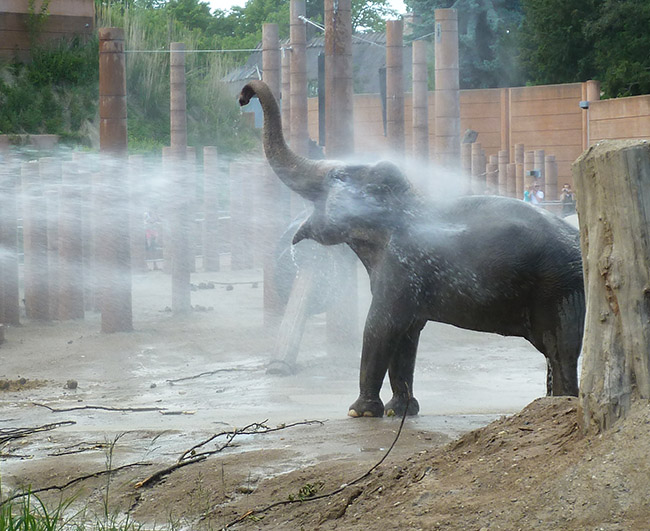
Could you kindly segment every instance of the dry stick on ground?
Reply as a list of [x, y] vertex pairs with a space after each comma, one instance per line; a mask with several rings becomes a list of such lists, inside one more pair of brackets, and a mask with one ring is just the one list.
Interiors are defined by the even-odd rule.
[[0, 445], [1, 445], [11, 440], [25, 437], [34, 433], [45, 431], [49, 431], [62, 426], [77, 424], [75, 421], [63, 421], [61, 422], [53, 423], [31, 428], [20, 428], [0, 429]]
[[152, 466], [152, 463], [142, 462], [136, 462], [115, 468], [103, 470], [75, 478], [62, 485], [54, 485], [37, 489], [28, 489], [27, 491], [19, 493], [0, 501], [0, 507], [16, 499], [47, 491], [54, 490], [62, 491], [71, 486], [79, 482], [89, 479], [103, 476], [107, 474], [111, 474], [130, 468], [140, 466]]
[[[283, 424], [274, 428], [270, 428], [265, 425], [268, 419], [260, 423], [252, 423], [242, 428], [218, 433], [199, 443], [184, 452], [179, 458], [177, 462], [167, 467], [136, 483], [135, 488], [137, 489], [153, 485], [172, 472], [185, 466], [205, 460], [208, 456], [213, 455], [222, 451], [231, 445], [234, 438], [240, 435], [251, 435], [264, 434], [289, 428], [301, 425], [323, 424], [322, 421], [315, 420], [298, 422], [290, 424]], [[206, 444], [221, 436], [226, 436], [226, 442], [214, 450], [202, 452], [197, 455], [196, 450]]]
[[[291, 499], [275, 502], [267, 506], [260, 509], [251, 510], [238, 517], [223, 527], [222, 530], [229, 528], [241, 522], [248, 517], [264, 513], [276, 507], [292, 504], [329, 498], [344, 491], [345, 489], [358, 483], [367, 477], [384, 462], [396, 444], [400, 436], [406, 419], [408, 408], [411, 399], [410, 392], [407, 403], [396, 435], [392, 443], [381, 459], [366, 472], [352, 481], [342, 485], [338, 488], [328, 493], [311, 497]], [[205, 519], [206, 515], [201, 519]]]
[[239, 368], [229, 368], [227, 369], [218, 369], [210, 371], [202, 372], [196, 375], [178, 378], [176, 379], [167, 379], [166, 382], [170, 384], [178, 383], [178, 382], [195, 379], [205, 376], [213, 375], [222, 372], [236, 372], [246, 370]]
[[44, 404], [32, 402], [33, 405], [46, 408], [53, 412], [68, 412], [78, 410], [100, 410], [120, 412], [142, 412], [163, 411], [167, 408], [152, 407], [130, 408], [119, 408], [107, 406], [94, 406], [92, 405], [78, 406], [67, 408], [54, 408]]

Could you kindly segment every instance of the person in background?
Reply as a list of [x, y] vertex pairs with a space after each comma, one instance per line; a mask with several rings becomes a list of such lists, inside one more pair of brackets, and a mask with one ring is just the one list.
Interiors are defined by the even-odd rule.
[[531, 196], [531, 200], [532, 204], [536, 205], [540, 205], [542, 202], [544, 198], [544, 193], [541, 188], [541, 184], [534, 184], [532, 189]]
[[575, 213], [575, 197], [570, 185], [571, 184], [565, 183], [563, 187], [561, 192], [560, 199], [562, 206], [562, 215], [565, 217], [571, 215]]

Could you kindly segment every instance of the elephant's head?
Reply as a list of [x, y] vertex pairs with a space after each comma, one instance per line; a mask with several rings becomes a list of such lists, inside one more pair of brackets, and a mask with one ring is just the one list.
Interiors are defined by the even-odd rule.
[[294, 238], [294, 243], [308, 237], [325, 245], [349, 243], [353, 240], [367, 240], [379, 231], [392, 227], [401, 222], [406, 204], [413, 196], [411, 185], [396, 165], [385, 161], [374, 165], [353, 165], [331, 160], [312, 160], [299, 156], [290, 150], [283, 138], [279, 108], [268, 86], [263, 81], [251, 81], [242, 89], [239, 99], [240, 105], [246, 105], [254, 95], [258, 95], [264, 114], [264, 125], [263, 140], [266, 157], [274, 171], [289, 188], [314, 203], [314, 212], [300, 228]]

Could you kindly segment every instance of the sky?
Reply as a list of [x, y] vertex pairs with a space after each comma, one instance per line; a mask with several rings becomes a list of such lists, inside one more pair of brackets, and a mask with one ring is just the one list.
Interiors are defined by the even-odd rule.
[[[233, 6], [244, 6], [247, 0], [206, 0], [210, 5], [212, 9], [220, 9], [225, 10], [229, 9]], [[405, 9], [404, 4], [402, 0], [389, 0], [389, 4], [400, 13], [404, 13]]]

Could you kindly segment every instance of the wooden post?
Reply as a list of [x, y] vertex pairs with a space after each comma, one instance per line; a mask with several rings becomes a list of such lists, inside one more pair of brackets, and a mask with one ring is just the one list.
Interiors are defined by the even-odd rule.
[[625, 417], [634, 399], [647, 401], [650, 397], [650, 308], [649, 300], [650, 272], [650, 218], [650, 145], [645, 140], [600, 142], [581, 155], [571, 168], [576, 188], [585, 281], [586, 301], [585, 329], [582, 348], [582, 369], [580, 385], [580, 404], [584, 431], [599, 431], [609, 428], [619, 418]]
[[144, 177], [144, 160], [143, 155], [130, 155], [128, 158], [128, 165], [127, 170], [129, 179], [130, 193], [130, 207], [129, 211], [130, 227], [130, 241], [131, 265], [133, 271], [143, 272], [148, 270], [146, 259], [146, 243], [144, 221], [144, 216], [145, 212], [153, 207], [153, 205], [145, 203], [145, 198], [149, 196], [147, 188], [148, 183]]
[[412, 42], [413, 79], [412, 84], [412, 110], [413, 144], [413, 156], [417, 159], [424, 162], [428, 162], [429, 154], [428, 97], [427, 42], [424, 40], [416, 40]]
[[[331, 159], [345, 159], [354, 153], [353, 106], [351, 0], [325, 0], [325, 82], [326, 156]], [[326, 331], [328, 352], [335, 354], [354, 347], [358, 334], [358, 308], [357, 259], [351, 252], [340, 261], [340, 275], [334, 288], [333, 301], [327, 311]]]
[[524, 144], [520, 143], [515, 145], [514, 152], [515, 161], [516, 167], [515, 171], [516, 179], [516, 197], [519, 199], [523, 199], [523, 196], [525, 188], [524, 167], [524, 153], [525, 149]]
[[58, 244], [60, 264], [59, 292], [57, 314], [58, 319], [63, 320], [84, 318], [84, 278], [83, 253], [82, 226], [83, 222], [82, 213], [82, 205], [83, 197], [81, 175], [78, 171], [76, 163], [65, 161], [62, 170], [62, 181], [60, 189], [59, 240]]
[[506, 195], [509, 197], [518, 197], [517, 194], [516, 163], [509, 163], [506, 168], [507, 174], [507, 186]]
[[23, 203], [23, 239], [24, 261], [24, 295], [25, 309], [27, 318], [37, 320], [49, 320], [49, 307], [48, 258], [47, 243], [46, 206], [42, 186], [39, 175], [37, 161], [31, 161], [21, 164]]
[[435, 89], [436, 159], [440, 165], [456, 169], [459, 165], [460, 139], [460, 101], [459, 78], [458, 31], [457, 9], [435, 9]]
[[245, 218], [243, 203], [244, 202], [242, 181], [245, 170], [245, 164], [240, 162], [233, 162], [229, 164], [230, 202], [230, 233], [231, 267], [232, 270], [240, 270], [246, 268], [245, 247], [249, 243], [244, 241], [244, 233], [243, 226], [245, 222]]
[[472, 161], [472, 143], [461, 143], [461, 167], [464, 175], [468, 177], [472, 176], [471, 175]]
[[386, 22], [386, 87], [387, 135], [388, 147], [396, 156], [400, 157], [404, 155], [405, 143], [404, 116], [404, 91], [403, 68], [403, 20], [390, 20]]
[[536, 180], [536, 183], [541, 185], [543, 188], [545, 181], [545, 151], [540, 149], [534, 151], [534, 169], [539, 172], [539, 176]]
[[498, 194], [501, 196], [507, 196], [507, 166], [509, 159], [507, 150], [503, 149], [498, 152]]
[[501, 116], [500, 114], [501, 121], [500, 125], [501, 135], [501, 150], [506, 150], [507, 158], [506, 164], [508, 163], [510, 155], [510, 88], [502, 88], [500, 91], [500, 102]]
[[530, 173], [534, 168], [534, 151], [530, 150], [531, 151], [525, 151], [524, 156], [524, 186], [526, 190], [529, 187], [534, 183], [535, 179]]
[[279, 101], [281, 97], [280, 56], [278, 25], [273, 23], [264, 23], [262, 29], [262, 69], [263, 79], [271, 90], [275, 98]]
[[471, 144], [471, 193], [475, 195], [482, 194], [484, 190], [483, 177], [485, 168], [482, 164], [482, 147], [480, 142], [475, 142]]
[[582, 100], [587, 102], [587, 106], [582, 109], [582, 147], [583, 151], [587, 149], [591, 143], [590, 138], [590, 113], [589, 102], [598, 101], [600, 100], [600, 82], [596, 80], [590, 80], [582, 83]]
[[498, 161], [498, 155], [492, 155], [489, 157], [489, 161], [486, 166], [486, 189], [490, 195], [494, 195], [498, 194], [499, 190]]
[[212, 272], [220, 270], [219, 239], [218, 241], [219, 230], [219, 210], [220, 202], [219, 194], [224, 192], [220, 177], [219, 165], [217, 148], [213, 146], [204, 146], [203, 151], [204, 199], [203, 255], [203, 270]]
[[551, 201], [558, 200], [558, 169], [555, 155], [547, 155], [545, 158], [545, 196], [546, 200]]
[[38, 169], [42, 184], [45, 198], [46, 214], [47, 247], [49, 299], [49, 315], [51, 319], [56, 318], [58, 307], [59, 257], [58, 245], [59, 203], [59, 187], [61, 180], [61, 164], [59, 160], [53, 157], [43, 157], [38, 160]]
[[290, 38], [292, 51], [290, 60], [291, 122], [291, 133], [290, 142], [292, 150], [299, 155], [308, 156], [309, 135], [308, 128], [307, 85], [306, 48], [306, 31], [305, 22], [299, 17], [304, 17], [306, 13], [306, 0], [290, 0]]
[[124, 47], [124, 31], [120, 28], [101, 28], [99, 32], [100, 70], [99, 74], [100, 140], [100, 150], [104, 156], [101, 162], [102, 170], [97, 198], [100, 223], [97, 229], [96, 255], [101, 273], [98, 277], [99, 303], [101, 314], [101, 332], [108, 333], [132, 330], [132, 296], [130, 253], [130, 238], [128, 205], [130, 200], [127, 174], [122, 170], [126, 163], [127, 137], [126, 75]]
[[192, 252], [190, 242], [192, 198], [194, 194], [191, 178], [186, 168], [187, 154], [186, 82], [185, 77], [185, 43], [173, 42], [170, 46], [170, 146], [168, 165], [170, 189], [171, 194], [169, 203], [172, 298], [172, 312], [177, 315], [190, 313], [191, 309], [191, 288], [190, 284]]
[[17, 226], [16, 177], [16, 167], [10, 163], [0, 166], [0, 248], [3, 252], [0, 252], [0, 322], [12, 325], [20, 325], [19, 285]]
[[291, 49], [286, 47], [282, 49], [282, 56], [281, 60], [282, 68], [281, 95], [281, 114], [283, 135], [289, 142], [291, 138], [291, 98], [290, 79]]

